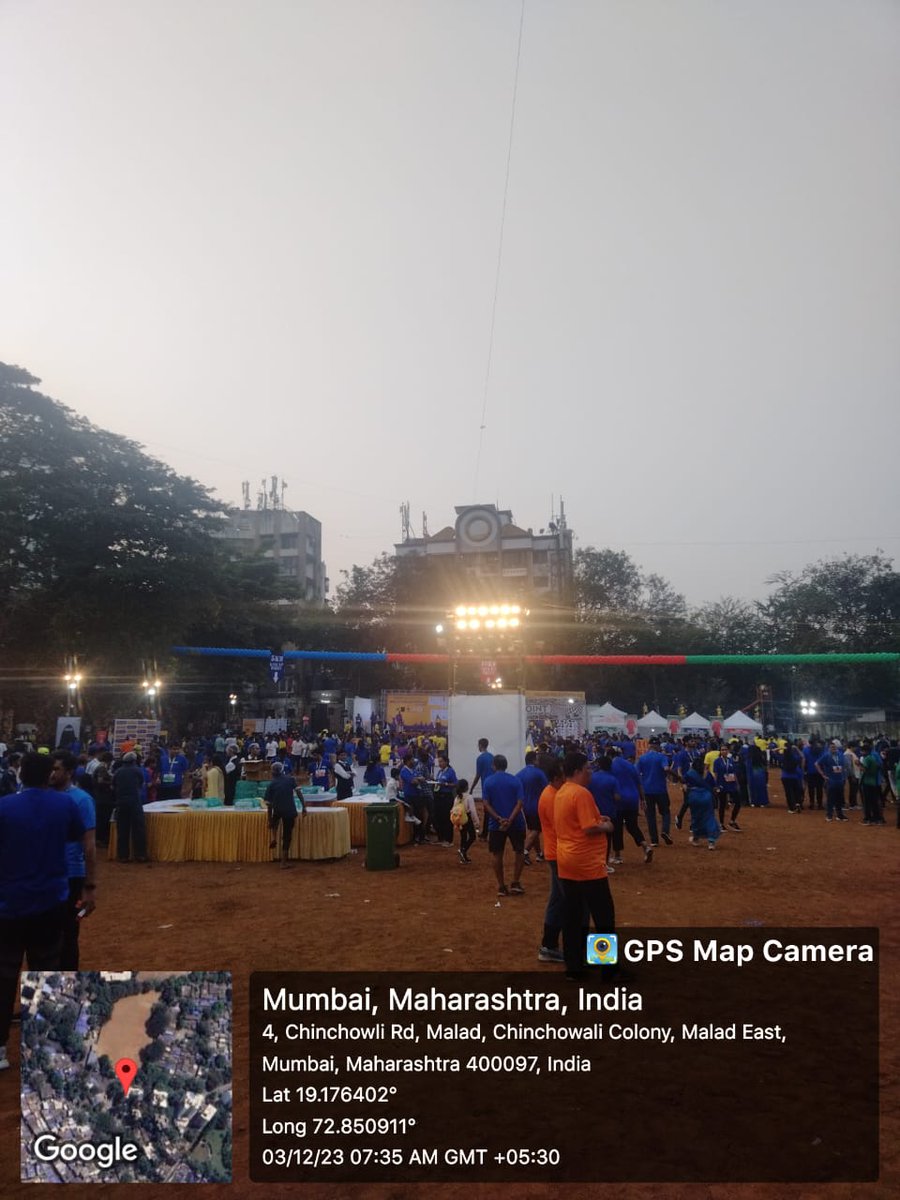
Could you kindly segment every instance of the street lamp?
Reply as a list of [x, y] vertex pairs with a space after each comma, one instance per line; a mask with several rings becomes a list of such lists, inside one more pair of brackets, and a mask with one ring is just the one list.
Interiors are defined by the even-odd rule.
[[79, 687], [82, 677], [80, 673], [74, 672], [67, 672], [64, 678], [67, 688], [67, 715], [72, 715], [73, 709], [73, 704], [77, 709], [78, 693]]
[[152, 680], [148, 679], [143, 680], [141, 685], [148, 702], [151, 718], [156, 719], [157, 714], [156, 709], [156, 703], [162, 687], [162, 681], [157, 678]]

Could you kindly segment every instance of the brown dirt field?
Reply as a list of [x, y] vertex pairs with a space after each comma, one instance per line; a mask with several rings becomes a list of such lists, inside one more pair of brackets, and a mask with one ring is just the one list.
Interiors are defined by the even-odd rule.
[[[81, 930], [83, 969], [226, 969], [234, 972], [234, 1184], [206, 1188], [204, 1196], [304, 1194], [313, 1200], [414, 1198], [435, 1195], [455, 1200], [465, 1186], [467, 1197], [603, 1196], [607, 1200], [876, 1200], [900, 1195], [900, 929], [896, 909], [900, 836], [893, 807], [886, 827], [863, 827], [856, 812], [847, 825], [827, 824], [818, 812], [789, 819], [779, 785], [772, 777], [772, 808], [742, 813], [743, 833], [724, 835], [715, 854], [689, 846], [684, 832], [646, 868], [630, 842], [612, 882], [619, 926], [738, 926], [752, 921], [772, 926], [880, 925], [881, 935], [881, 1179], [875, 1184], [794, 1185], [726, 1184], [478, 1185], [253, 1185], [248, 1173], [248, 979], [250, 971], [311, 969], [534, 970], [547, 887], [545, 868], [539, 864], [525, 871], [526, 895], [496, 906], [495, 888], [484, 844], [475, 844], [472, 867], [460, 868], [454, 851], [437, 847], [403, 848], [401, 870], [381, 873], [364, 871], [362, 851], [336, 863], [304, 863], [285, 873], [268, 864], [100, 864], [98, 909]], [[24, 1197], [29, 1187], [18, 1183], [18, 1050], [15, 1033], [9, 1044], [13, 1069], [0, 1075], [0, 1195]], [[88, 1187], [69, 1185], [73, 1200], [87, 1200]], [[110, 1185], [103, 1195], [131, 1192], [136, 1185]], [[166, 1196], [194, 1195], [193, 1188], [172, 1186]]]

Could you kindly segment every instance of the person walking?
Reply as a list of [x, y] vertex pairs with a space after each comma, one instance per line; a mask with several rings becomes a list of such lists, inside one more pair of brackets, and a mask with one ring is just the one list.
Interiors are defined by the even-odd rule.
[[882, 759], [870, 742], [866, 742], [863, 747], [864, 756], [861, 762], [861, 786], [863, 801], [863, 825], [882, 825], [886, 823], [883, 812], [881, 791]]
[[549, 892], [544, 917], [542, 937], [537, 959], [541, 962], [563, 963], [564, 956], [559, 947], [565, 920], [565, 903], [558, 876], [557, 843], [555, 828], [555, 799], [564, 779], [562, 761], [548, 758], [544, 767], [548, 782], [539, 799], [538, 809], [542, 832], [544, 857], [550, 873]]
[[470, 865], [471, 861], [468, 852], [475, 841], [478, 829], [478, 822], [476, 806], [468, 790], [468, 780], [458, 779], [455, 785], [455, 796], [450, 815], [451, 827], [459, 829], [460, 843], [458, 853], [460, 865]]
[[614, 829], [613, 840], [614, 856], [611, 861], [617, 865], [622, 863], [622, 853], [624, 846], [624, 828], [628, 830], [636, 846], [643, 851], [645, 863], [649, 864], [653, 857], [653, 847], [647, 844], [639, 824], [639, 811], [642, 798], [642, 790], [639, 776], [633, 761], [619, 755], [611, 761], [611, 772], [615, 778], [619, 797], [619, 804]]
[[652, 847], [658, 846], [660, 836], [657, 825], [657, 812], [659, 812], [662, 826], [661, 837], [665, 844], [672, 845], [672, 839], [670, 835], [670, 803], [667, 789], [668, 759], [661, 751], [659, 737], [650, 737], [648, 750], [637, 760], [637, 768], [643, 790], [645, 801], [645, 809], [650, 843]]
[[527, 831], [526, 835], [524, 861], [526, 866], [532, 866], [531, 854], [532, 849], [540, 859], [541, 824], [539, 814], [539, 799], [548, 783], [547, 775], [537, 764], [537, 753], [533, 749], [525, 754], [525, 766], [516, 774], [522, 785], [524, 798], [523, 809]]
[[803, 757], [799, 748], [790, 741], [786, 741], [781, 758], [781, 780], [789, 813], [798, 813], [802, 810], [803, 790]]

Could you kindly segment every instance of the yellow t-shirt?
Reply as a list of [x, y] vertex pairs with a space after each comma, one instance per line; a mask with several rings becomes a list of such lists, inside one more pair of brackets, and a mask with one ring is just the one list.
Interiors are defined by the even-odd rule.
[[704, 757], [704, 768], [710, 775], [714, 774], [713, 767], [714, 761], [720, 757], [720, 750], [709, 750]]
[[390, 762], [391, 749], [390, 745], [386, 743], [381, 746], [379, 752], [379, 758], [381, 765], [385, 766]]

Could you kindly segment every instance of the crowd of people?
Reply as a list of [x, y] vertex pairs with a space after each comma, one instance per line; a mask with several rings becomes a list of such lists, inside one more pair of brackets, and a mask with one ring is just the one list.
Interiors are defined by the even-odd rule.
[[[848, 820], [847, 811], [861, 811], [863, 826], [885, 825], [885, 804], [895, 804], [899, 829], [900, 749], [896, 740], [778, 739], [651, 738], [645, 748], [616, 733], [565, 739], [533, 728], [522, 770], [512, 774], [505, 755], [491, 752], [489, 738], [479, 740], [470, 782], [450, 765], [446, 733], [440, 726], [416, 735], [393, 725], [365, 730], [359, 725], [339, 733], [283, 730], [259, 736], [223, 730], [208, 737], [148, 744], [74, 741], [64, 749], [0, 744], [0, 1069], [9, 1065], [5, 1052], [19, 971], [25, 958], [32, 969], [78, 969], [80, 922], [95, 910], [97, 847], [107, 847], [114, 813], [119, 861], [147, 862], [144, 807], [155, 800], [197, 796], [232, 804], [241, 778], [268, 778], [265, 798], [272, 825], [272, 846], [286, 866], [294, 823], [305, 814], [300, 783], [348, 797], [363, 787], [384, 789], [384, 800], [396, 800], [413, 829], [413, 845], [455, 846], [460, 866], [470, 867], [476, 839], [486, 841], [499, 898], [525, 895], [525, 868], [546, 862], [550, 887], [538, 954], [539, 961], [564, 963], [567, 975], [580, 978], [589, 921], [600, 933], [614, 930], [615, 912], [608, 879], [623, 863], [626, 833], [648, 865], [661, 844], [669, 847], [689, 816], [689, 843], [714, 850], [724, 832], [740, 833], [743, 809], [769, 805], [769, 766], [779, 771], [788, 812], [818, 811], [827, 822]], [[673, 818], [669, 787], [674, 787], [681, 803]], [[512, 850], [511, 874], [507, 880], [506, 843]]]

